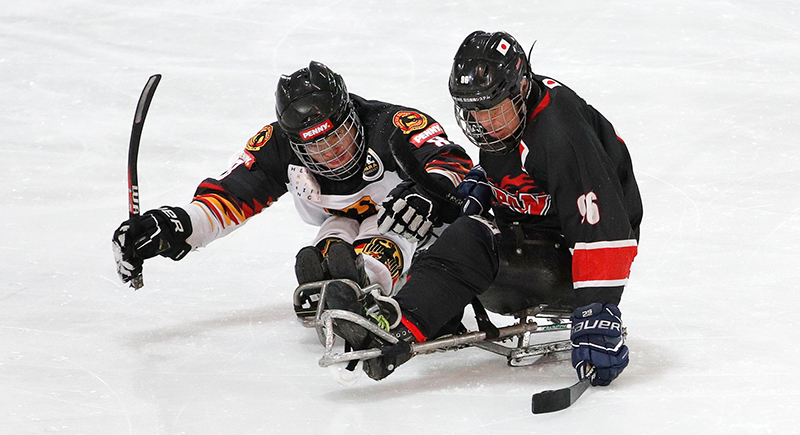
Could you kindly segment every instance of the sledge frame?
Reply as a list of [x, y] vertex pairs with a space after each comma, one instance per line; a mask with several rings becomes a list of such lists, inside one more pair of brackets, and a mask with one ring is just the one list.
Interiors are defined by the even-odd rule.
[[[411, 344], [412, 355], [417, 355], [463, 349], [473, 347], [506, 357], [508, 365], [516, 367], [533, 364], [544, 356], [569, 351], [573, 348], [569, 339], [563, 339], [540, 342], [544, 333], [551, 337], [554, 332], [562, 332], [571, 330], [570, 316], [571, 311], [566, 309], [553, 308], [543, 304], [514, 314], [515, 324], [497, 328], [498, 336], [492, 337], [485, 331], [468, 331], [462, 334], [445, 336], [424, 342]], [[344, 320], [360, 325], [391, 345], [397, 343], [398, 339], [365, 318], [349, 311], [341, 310], [323, 310], [325, 297], [328, 284], [335, 280], [329, 280], [299, 285], [294, 294], [294, 302], [298, 303], [300, 293], [319, 288], [319, 299], [315, 315], [300, 319], [303, 326], [315, 329], [321, 343], [326, 347], [319, 364], [322, 368], [355, 360], [366, 360], [379, 357], [384, 353], [378, 348], [340, 352], [334, 350], [335, 335], [333, 331], [333, 321]], [[337, 281], [343, 282], [364, 296], [374, 290], [383, 290], [376, 284], [361, 289], [354, 281], [342, 279]], [[547, 321], [543, 326], [537, 323], [536, 319]], [[535, 336], [537, 343], [532, 343]]]

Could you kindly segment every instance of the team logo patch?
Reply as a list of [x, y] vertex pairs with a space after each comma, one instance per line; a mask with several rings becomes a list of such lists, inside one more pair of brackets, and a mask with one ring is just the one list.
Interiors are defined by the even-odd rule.
[[500, 183], [500, 189], [513, 194], [520, 192], [529, 193], [540, 190], [535, 180], [527, 174], [521, 174], [516, 176], [507, 175], [503, 177]]
[[398, 111], [393, 118], [393, 124], [407, 134], [414, 131], [424, 129], [428, 123], [427, 117], [417, 112], [409, 111]]
[[328, 119], [322, 123], [308, 129], [300, 132], [301, 140], [307, 141], [317, 137], [329, 131], [333, 128], [332, 122]]
[[501, 181], [499, 186], [493, 182], [493, 192], [496, 202], [511, 209], [519, 213], [544, 216], [548, 214], [551, 206], [551, 199], [550, 195], [540, 189], [533, 178], [526, 174], [521, 174], [516, 176], [506, 175]]
[[385, 265], [389, 270], [393, 279], [396, 280], [402, 272], [404, 263], [402, 253], [399, 247], [391, 240], [380, 237], [376, 237], [365, 241], [355, 241], [355, 249], [357, 253], [371, 256], [375, 258]]
[[384, 167], [382, 162], [372, 149], [369, 149], [367, 154], [366, 161], [362, 176], [365, 181], [371, 182], [377, 180], [383, 176], [384, 171]]
[[271, 125], [267, 125], [248, 141], [246, 148], [247, 151], [257, 151], [267, 143], [271, 139], [272, 135], [273, 129]]

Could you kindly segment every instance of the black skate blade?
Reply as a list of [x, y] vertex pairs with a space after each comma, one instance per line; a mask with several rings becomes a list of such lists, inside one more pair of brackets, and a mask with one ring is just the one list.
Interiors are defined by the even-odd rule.
[[590, 378], [588, 377], [569, 387], [556, 390], [547, 390], [532, 395], [532, 413], [537, 414], [559, 411], [569, 407], [576, 401], [591, 384]]

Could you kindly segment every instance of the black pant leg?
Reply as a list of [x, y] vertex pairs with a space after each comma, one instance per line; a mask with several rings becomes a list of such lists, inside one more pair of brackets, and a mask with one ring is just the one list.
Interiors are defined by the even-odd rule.
[[458, 219], [446, 229], [435, 243], [412, 264], [408, 280], [395, 297], [399, 304], [405, 317], [414, 323], [426, 337], [430, 338], [449, 321], [463, 312], [464, 307], [472, 301], [473, 297], [485, 291], [495, 279], [498, 269], [496, 230], [492, 224], [482, 218], [465, 216]]

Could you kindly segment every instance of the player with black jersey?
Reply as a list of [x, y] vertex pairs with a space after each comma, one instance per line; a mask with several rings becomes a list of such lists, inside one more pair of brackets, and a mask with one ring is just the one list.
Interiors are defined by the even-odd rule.
[[[390, 153], [389, 140], [397, 140], [412, 148], [414, 155], [439, 182], [458, 185], [473, 164], [461, 147], [450, 142], [440, 124], [426, 114], [411, 108], [363, 98], [348, 92], [342, 78], [323, 64], [313, 61], [307, 67], [280, 78], [276, 93], [277, 121], [264, 127], [250, 139], [236, 162], [219, 177], [205, 179], [198, 187], [190, 204], [177, 207], [166, 206], [144, 213], [136, 234], [131, 234], [129, 222], [123, 222], [112, 237], [120, 277], [125, 283], [140, 272], [144, 260], [157, 255], [179, 260], [188, 253], [234, 231], [286, 193], [291, 196], [302, 219], [321, 228], [313, 243], [297, 253], [295, 270], [300, 284], [334, 278], [350, 278], [362, 285], [380, 283], [385, 294], [391, 294], [394, 283], [408, 267], [417, 242], [425, 237], [432, 227], [458, 217], [426, 196], [398, 166]], [[312, 306], [295, 306], [299, 317], [315, 312]]]
[[[409, 341], [423, 341], [464, 309], [476, 295], [492, 311], [509, 314], [542, 304], [572, 310], [572, 363], [581, 379], [596, 370], [592, 385], [607, 385], [627, 366], [629, 358], [622, 331], [621, 315], [618, 305], [637, 252], [642, 205], [628, 149], [605, 117], [563, 84], [551, 78], [534, 74], [523, 49], [512, 36], [504, 32], [489, 33], [478, 31], [467, 36], [455, 55], [449, 85], [458, 123], [468, 138], [480, 148], [480, 164], [472, 169], [457, 191], [466, 199], [462, 217], [458, 218], [411, 267], [408, 281], [394, 298], [396, 305], [374, 300], [386, 319], [404, 319], [396, 328]], [[402, 342], [384, 356], [364, 363], [368, 375], [380, 380], [411, 356]], [[343, 325], [338, 330], [356, 349], [388, 345], [362, 329]], [[336, 296], [328, 293], [330, 308], [341, 308], [363, 314], [365, 310], [354, 300], [352, 290], [337, 288]]]

